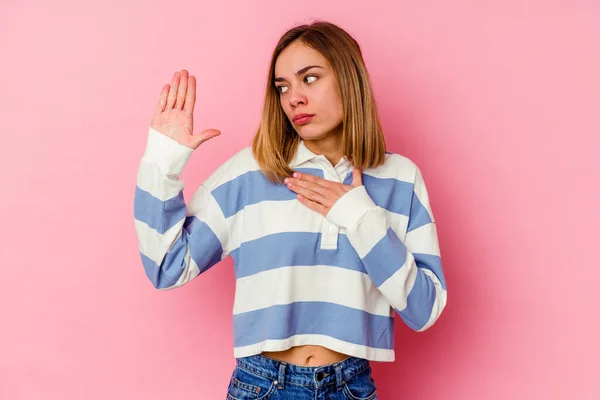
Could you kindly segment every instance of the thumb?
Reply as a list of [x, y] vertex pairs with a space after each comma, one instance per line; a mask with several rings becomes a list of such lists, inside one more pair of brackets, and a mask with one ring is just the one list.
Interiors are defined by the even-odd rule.
[[194, 148], [196, 148], [204, 142], [212, 138], [220, 135], [222, 133], [218, 130], [216, 129], [207, 129], [198, 134], [194, 134], [192, 138], [192, 142], [194, 146]]
[[351, 186], [355, 187], [363, 185], [362, 184], [362, 170], [358, 168], [355, 167], [353, 170], [353, 177]]

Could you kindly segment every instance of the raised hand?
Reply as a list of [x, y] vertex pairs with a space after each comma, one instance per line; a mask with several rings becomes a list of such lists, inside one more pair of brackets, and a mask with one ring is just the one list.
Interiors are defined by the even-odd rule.
[[193, 134], [193, 112], [196, 96], [196, 81], [194, 76], [189, 75], [187, 70], [183, 69], [174, 73], [171, 85], [165, 84], [162, 89], [156, 110], [152, 118], [150, 126], [165, 135], [175, 140], [179, 143], [194, 150], [202, 143], [222, 133], [218, 129], [207, 129], [199, 133]]

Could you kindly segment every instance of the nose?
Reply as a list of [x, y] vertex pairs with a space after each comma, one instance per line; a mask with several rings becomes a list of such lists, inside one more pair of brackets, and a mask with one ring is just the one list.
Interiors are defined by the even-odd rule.
[[307, 99], [304, 93], [298, 88], [294, 89], [289, 89], [291, 92], [289, 97], [290, 101], [291, 108], [295, 108], [302, 104], [302, 105], [306, 105], [307, 103]]

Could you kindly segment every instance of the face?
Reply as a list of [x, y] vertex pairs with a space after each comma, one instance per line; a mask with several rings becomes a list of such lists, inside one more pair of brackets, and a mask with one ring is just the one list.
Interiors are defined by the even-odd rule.
[[[275, 63], [275, 85], [279, 94], [281, 107], [297, 133], [306, 141], [318, 141], [333, 135], [341, 135], [343, 111], [342, 104], [335, 75], [331, 65], [321, 53], [298, 42], [294, 42], [281, 52]], [[308, 114], [312, 117], [298, 120], [293, 119], [300, 114]]]

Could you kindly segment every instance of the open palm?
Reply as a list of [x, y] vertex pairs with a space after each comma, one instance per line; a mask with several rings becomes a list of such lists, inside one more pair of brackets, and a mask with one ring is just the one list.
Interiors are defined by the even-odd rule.
[[196, 149], [201, 143], [214, 137], [220, 135], [221, 131], [214, 129], [208, 129], [196, 134], [193, 133], [193, 112], [196, 96], [196, 81], [194, 76], [189, 76], [187, 70], [184, 69], [180, 72], [178, 71], [174, 74], [171, 85], [167, 84], [163, 86], [157, 107], [151, 121], [151, 127], [181, 144], [192, 149]]

